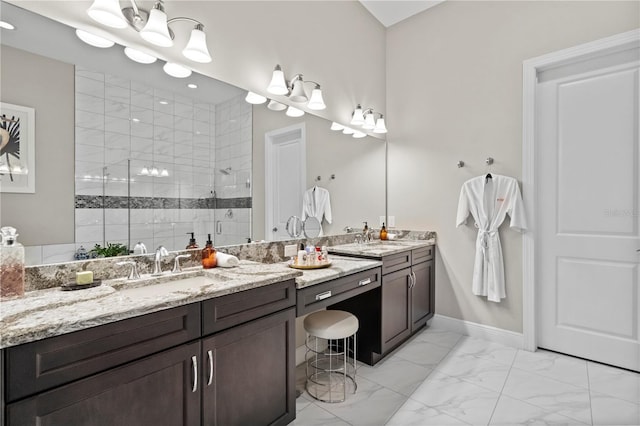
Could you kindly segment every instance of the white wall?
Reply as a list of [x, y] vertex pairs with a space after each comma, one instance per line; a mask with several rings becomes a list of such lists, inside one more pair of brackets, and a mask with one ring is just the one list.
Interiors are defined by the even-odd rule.
[[[438, 231], [438, 261], [436, 267], [436, 313], [518, 332], [522, 331], [522, 267], [521, 236], [503, 225], [501, 232], [506, 271], [507, 299], [498, 304], [470, 294], [476, 232], [472, 226], [455, 229], [455, 215], [460, 187], [465, 180], [485, 172], [485, 157], [495, 157], [494, 172], [521, 178], [522, 60], [640, 27], [640, 3], [599, 1], [587, 2], [478, 2], [448, 1], [389, 28], [387, 34], [387, 118], [389, 129], [389, 214], [396, 216], [398, 226], [407, 229], [427, 229]], [[465, 160], [466, 166], [460, 170], [455, 166], [458, 160]]]

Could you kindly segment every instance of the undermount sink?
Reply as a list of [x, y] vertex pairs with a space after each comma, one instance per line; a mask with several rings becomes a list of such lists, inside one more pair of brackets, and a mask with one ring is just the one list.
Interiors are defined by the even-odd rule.
[[215, 285], [216, 283], [229, 281], [231, 278], [219, 273], [200, 270], [187, 271], [175, 274], [168, 272], [158, 275], [144, 275], [139, 279], [135, 280], [119, 279], [106, 283], [122, 295], [147, 297], [157, 295], [172, 293], [189, 292], [207, 286]]

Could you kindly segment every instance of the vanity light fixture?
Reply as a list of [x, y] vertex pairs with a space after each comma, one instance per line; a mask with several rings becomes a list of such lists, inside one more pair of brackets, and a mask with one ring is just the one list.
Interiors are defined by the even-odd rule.
[[0, 20], [0, 28], [10, 30], [14, 30], [15, 28], [15, 26], [8, 22]]
[[251, 104], [262, 104], [266, 102], [267, 98], [263, 96], [250, 91], [249, 91], [245, 97], [245, 101]]
[[120, 0], [95, 0], [87, 12], [90, 17], [101, 24], [114, 28], [124, 28], [130, 26], [140, 33], [141, 38], [150, 43], [162, 47], [171, 47], [174, 43], [174, 35], [169, 26], [178, 21], [186, 21], [194, 24], [187, 45], [181, 52], [185, 57], [195, 62], [204, 63], [210, 63], [212, 59], [207, 46], [204, 25], [196, 19], [185, 17], [178, 17], [169, 19], [165, 11], [163, 0], [157, 0], [150, 12], [139, 7], [135, 0], [131, 0], [131, 7], [120, 8]]
[[172, 62], [168, 62], [163, 66], [163, 70], [169, 75], [173, 77], [180, 78], [184, 78], [188, 77], [192, 74], [191, 70], [179, 64]]
[[[270, 83], [267, 88], [267, 91], [275, 95], [287, 96], [292, 102], [299, 103], [308, 102], [307, 107], [312, 110], [322, 110], [326, 108], [323, 98], [320, 84], [316, 82], [304, 79], [302, 74], [295, 74], [289, 83], [287, 81], [280, 65], [275, 66]], [[304, 87], [305, 83], [310, 83], [314, 85], [311, 93], [311, 97], [309, 98]]]
[[293, 106], [289, 106], [287, 109], [286, 114], [287, 116], [292, 117], [300, 117], [304, 115], [305, 113], [304, 111], [294, 107]]
[[138, 174], [140, 176], [162, 177], [168, 177], [169, 173], [167, 169], [162, 168], [164, 169], [159, 170], [157, 167], [153, 166], [149, 168], [145, 165]]
[[149, 64], [153, 63], [158, 59], [154, 56], [146, 53], [136, 49], [129, 47], [125, 47], [124, 50], [125, 55], [130, 59], [136, 62], [144, 64]]
[[[352, 118], [349, 124], [361, 126], [363, 130], [372, 131], [375, 133], [382, 134], [387, 133], [387, 130], [383, 114], [375, 111], [371, 108], [363, 109], [359, 103], [352, 113]], [[377, 121], [376, 119], [376, 115], [378, 115]]]
[[76, 29], [76, 34], [79, 39], [88, 44], [95, 47], [102, 48], [109, 48], [111, 47], [116, 43], [103, 37], [98, 36], [94, 34], [80, 29]]

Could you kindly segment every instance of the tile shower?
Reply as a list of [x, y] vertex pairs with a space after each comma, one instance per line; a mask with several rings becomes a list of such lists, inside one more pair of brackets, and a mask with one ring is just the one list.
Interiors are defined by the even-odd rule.
[[[122, 243], [132, 248], [139, 240], [151, 251], [161, 244], [170, 250], [184, 249], [189, 239], [188, 232], [194, 232], [199, 246], [204, 247], [207, 233], [211, 233], [215, 246], [246, 242], [251, 233], [251, 180], [252, 118], [251, 108], [240, 91], [231, 98], [215, 104], [195, 100], [169, 91], [156, 89], [141, 83], [76, 66], [75, 183], [75, 244], [35, 247], [29, 247], [31, 264], [72, 260], [74, 251], [82, 245], [89, 251], [95, 244]], [[140, 175], [145, 166], [149, 172], [156, 167], [159, 176]], [[168, 176], [160, 176], [165, 169]]]

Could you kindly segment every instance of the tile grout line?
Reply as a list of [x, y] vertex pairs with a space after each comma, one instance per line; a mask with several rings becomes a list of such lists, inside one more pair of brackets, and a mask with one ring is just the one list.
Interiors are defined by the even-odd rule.
[[520, 349], [517, 349], [510, 366], [509, 365], [509, 370], [505, 378], [505, 380], [498, 394], [498, 398], [494, 407], [492, 411], [491, 415], [487, 424], [488, 426], [491, 425], [492, 420], [496, 410], [498, 404], [503, 394], [504, 389], [511, 373], [511, 371], [514, 367], [515, 361], [518, 356]]
[[585, 362], [585, 366], [587, 377], [587, 381], [589, 400], [589, 408], [591, 421], [591, 425], [595, 424], [594, 423], [593, 414], [591, 386], [589, 372], [589, 364], [586, 360]]

